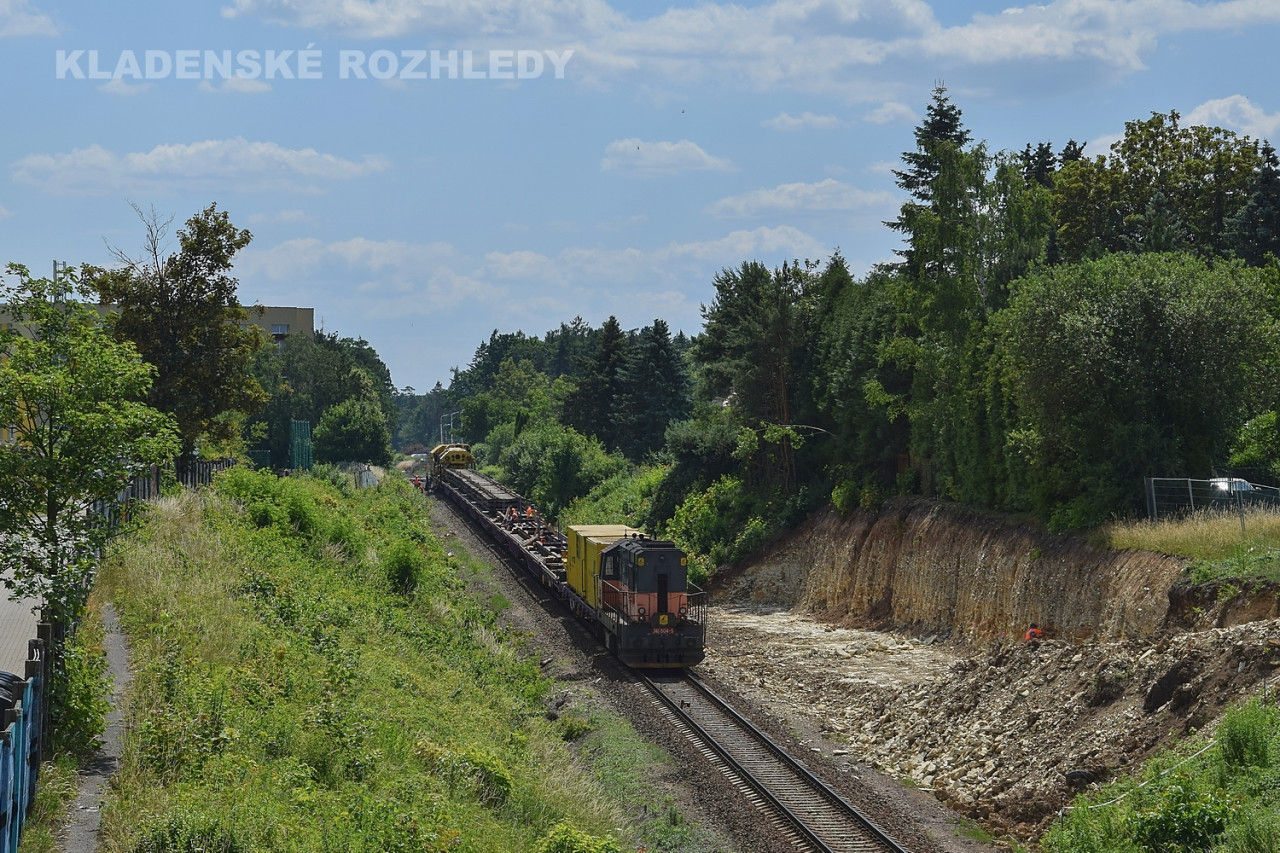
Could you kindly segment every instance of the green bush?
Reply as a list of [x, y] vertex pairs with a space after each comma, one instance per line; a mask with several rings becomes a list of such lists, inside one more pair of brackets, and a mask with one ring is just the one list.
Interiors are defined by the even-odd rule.
[[215, 819], [182, 811], [178, 811], [165, 816], [154, 825], [144, 830], [142, 837], [131, 853], [239, 853], [248, 849]]
[[593, 837], [575, 828], [569, 823], [562, 821], [554, 826], [538, 843], [535, 853], [621, 853], [621, 849], [614, 839]]
[[1230, 767], [1238, 768], [1257, 767], [1264, 768], [1272, 766], [1270, 745], [1276, 731], [1280, 730], [1280, 715], [1274, 707], [1265, 706], [1256, 700], [1231, 709], [1227, 712], [1217, 730], [1216, 737], [1223, 760]]
[[60, 661], [55, 662], [49, 697], [51, 726], [51, 741], [54, 754], [66, 752], [82, 762], [96, 753], [106, 728], [106, 716], [110, 708], [111, 679], [108, 673], [108, 663], [102, 646], [104, 631], [101, 621], [93, 615], [84, 618], [78, 628], [64, 644]]
[[1128, 820], [1128, 828], [1134, 840], [1145, 850], [1157, 853], [1188, 853], [1209, 849], [1217, 837], [1223, 834], [1236, 806], [1233, 801], [1222, 795], [1226, 792], [1197, 792], [1190, 780], [1184, 779], [1165, 786], [1161, 793], [1160, 801], [1153, 807], [1140, 809], [1132, 813]]
[[1214, 849], [1223, 853], [1280, 853], [1280, 815], [1273, 809], [1243, 809], [1237, 821], [1227, 829], [1218, 845]]
[[411, 595], [416, 589], [420, 580], [427, 571], [427, 561], [421, 550], [411, 543], [402, 540], [392, 543], [385, 551], [381, 559], [382, 570], [389, 586], [395, 592], [402, 595]]

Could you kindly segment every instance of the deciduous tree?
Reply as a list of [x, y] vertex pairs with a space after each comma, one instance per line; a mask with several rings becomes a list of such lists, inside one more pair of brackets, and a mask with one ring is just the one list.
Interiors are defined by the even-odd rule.
[[157, 369], [147, 400], [152, 406], [171, 415], [178, 425], [183, 459], [191, 459], [201, 435], [227, 440], [239, 427], [239, 421], [225, 417], [229, 411], [250, 414], [262, 408], [268, 398], [250, 371], [254, 353], [264, 344], [259, 329], [247, 324], [251, 316], [236, 298], [237, 281], [231, 274], [233, 256], [251, 242], [250, 232], [232, 226], [227, 213], [212, 203], [177, 232], [179, 251], [165, 256], [168, 222], [138, 210], [147, 230], [143, 256], [135, 259], [117, 250], [120, 269], [92, 271], [88, 283], [101, 299], [118, 307], [111, 321], [116, 339], [131, 342], [144, 359]]
[[172, 419], [142, 402], [155, 372], [128, 342], [115, 341], [103, 327], [98, 312], [80, 302], [63, 299], [63, 291], [46, 279], [30, 279], [25, 269], [12, 265], [0, 296], [14, 327], [0, 331], [0, 423], [13, 433], [0, 447], [0, 576], [13, 593], [42, 598], [56, 619], [74, 617], [88, 591], [97, 550], [112, 532], [103, 515], [118, 512], [118, 495], [133, 476], [173, 455], [179, 446]]

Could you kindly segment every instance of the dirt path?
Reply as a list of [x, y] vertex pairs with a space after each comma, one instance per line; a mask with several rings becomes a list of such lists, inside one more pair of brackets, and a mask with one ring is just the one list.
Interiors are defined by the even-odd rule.
[[102, 803], [110, 778], [120, 766], [124, 721], [122, 700], [130, 678], [126, 641], [113, 609], [109, 604], [104, 607], [102, 615], [105, 629], [104, 644], [112, 685], [111, 709], [108, 713], [102, 748], [94, 762], [81, 773], [78, 786], [79, 792], [63, 834], [61, 848], [64, 853], [93, 853], [97, 850]]

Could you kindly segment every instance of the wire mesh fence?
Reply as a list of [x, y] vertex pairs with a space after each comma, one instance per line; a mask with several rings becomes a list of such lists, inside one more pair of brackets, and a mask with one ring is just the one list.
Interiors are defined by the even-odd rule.
[[1146, 495], [1149, 519], [1153, 521], [1206, 512], [1241, 512], [1257, 509], [1280, 511], [1280, 488], [1254, 483], [1240, 477], [1216, 477], [1208, 479], [1174, 478], [1146, 478]]

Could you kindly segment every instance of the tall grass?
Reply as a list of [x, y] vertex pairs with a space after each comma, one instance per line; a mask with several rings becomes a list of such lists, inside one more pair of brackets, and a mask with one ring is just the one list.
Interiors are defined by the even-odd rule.
[[634, 847], [641, 835], [593, 775], [580, 771], [541, 702], [548, 686], [532, 663], [513, 653], [493, 614], [468, 598], [444, 551], [427, 530], [420, 499], [401, 483], [349, 495], [314, 479], [282, 480], [246, 471], [226, 475], [214, 492], [189, 493], [161, 502], [143, 529], [112, 554], [101, 576], [102, 591], [114, 599], [131, 643], [135, 675], [130, 689], [124, 761], [105, 812], [102, 850], [126, 853], [173, 851], [513, 851], [537, 849], [547, 838], [570, 836], [605, 850], [608, 837]]
[[1159, 521], [1128, 521], [1111, 524], [1102, 531], [1105, 543], [1111, 548], [1151, 550], [1192, 559], [1191, 573], [1193, 580], [1202, 581], [1217, 578], [1257, 578], [1280, 581], [1280, 515], [1260, 510], [1252, 510], [1244, 515], [1243, 531], [1240, 516], [1220, 513], [1200, 513], [1184, 518]]
[[1228, 711], [1212, 739], [1197, 739], [1149, 762], [1140, 778], [1120, 780], [1096, 792], [1079, 797], [1068, 812], [1042, 839], [1042, 848], [1050, 853], [1123, 853], [1145, 851], [1219, 851], [1223, 853], [1275, 853], [1280, 850], [1280, 709], [1257, 698]]

